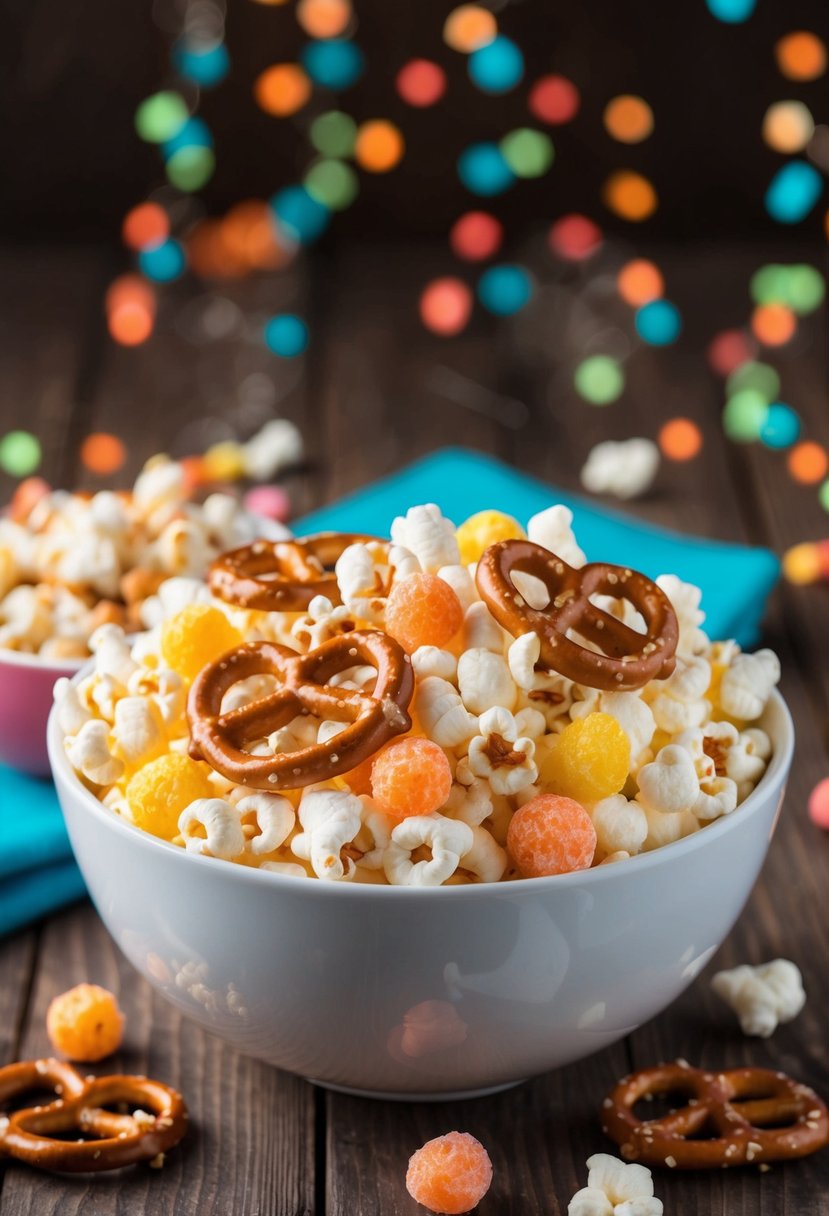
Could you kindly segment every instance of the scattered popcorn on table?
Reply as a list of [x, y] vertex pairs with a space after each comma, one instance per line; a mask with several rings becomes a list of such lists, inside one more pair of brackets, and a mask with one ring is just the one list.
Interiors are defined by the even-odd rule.
[[581, 482], [585, 489], [594, 494], [610, 494], [622, 499], [632, 499], [643, 495], [653, 484], [660, 462], [659, 448], [651, 440], [643, 438], [632, 438], [621, 442], [605, 441], [598, 444], [592, 449], [581, 472]]
[[573, 1196], [568, 1205], [567, 1216], [663, 1216], [663, 1202], [655, 1197], [651, 1170], [639, 1164], [627, 1164], [609, 1154], [595, 1154], [588, 1159], [588, 1185]]
[[794, 1019], [805, 1005], [806, 997], [799, 968], [791, 960], [778, 959], [758, 966], [743, 965], [716, 973], [711, 981], [712, 990], [729, 1005], [737, 1015], [744, 1034], [766, 1038], [770, 1037], [778, 1026]]
[[[496, 619], [475, 571], [488, 544], [524, 544], [522, 524], [498, 512], [482, 512], [457, 529], [431, 504], [395, 519], [391, 542], [361, 538], [339, 550], [327, 595], [303, 599], [304, 610], [264, 611], [216, 595], [189, 573], [154, 580], [139, 609], [145, 632], [128, 641], [118, 621], [102, 621], [87, 639], [95, 659], [82, 679], [58, 681], [55, 692], [66, 753], [77, 773], [110, 812], [193, 854], [292, 877], [418, 887], [489, 882], [562, 874], [625, 861], [681, 839], [738, 810], [766, 771], [772, 745], [760, 722], [780, 670], [772, 651], [746, 656], [733, 641], [711, 642], [704, 632], [699, 589], [667, 575], [657, 581], [678, 619], [676, 666], [663, 680], [590, 682], [594, 664], [609, 661], [597, 644], [585, 642], [582, 683], [544, 665], [541, 634], [527, 628], [513, 636]], [[232, 771], [204, 759], [190, 732], [205, 671], [220, 679], [215, 728], [244, 764]], [[162, 530], [177, 520], [177, 466], [155, 462], [139, 478], [133, 497]], [[525, 529], [532, 544], [550, 544], [574, 568], [584, 564], [567, 507], [554, 506], [532, 518]], [[320, 700], [309, 703], [282, 685], [277, 667], [244, 665], [272, 642], [280, 655], [307, 656], [306, 677]], [[371, 696], [381, 677], [361, 646], [379, 633], [401, 682], [382, 701]], [[641, 633], [645, 624], [631, 599], [595, 596], [599, 619]], [[537, 600], [542, 614], [550, 596], [540, 578], [518, 571], [515, 599]], [[214, 496], [206, 513], [227, 539], [240, 540], [236, 516]], [[125, 504], [115, 495], [95, 506], [111, 537], [119, 535]], [[38, 618], [37, 589], [20, 584], [20, 613]], [[333, 646], [338, 661], [314, 684], [315, 656]], [[52, 494], [35, 505], [43, 520], [66, 507]], [[14, 535], [21, 562], [34, 539], [24, 528]], [[371, 747], [360, 744], [364, 712], [373, 715]], [[256, 775], [272, 761], [284, 766], [268, 778]], [[309, 755], [322, 760], [311, 775]]]

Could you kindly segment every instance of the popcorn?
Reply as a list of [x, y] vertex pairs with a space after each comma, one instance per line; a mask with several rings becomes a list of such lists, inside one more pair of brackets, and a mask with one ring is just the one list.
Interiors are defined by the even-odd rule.
[[[200, 798], [189, 804], [179, 816], [178, 827], [188, 852], [230, 860], [238, 857], [244, 852], [246, 841], [238, 809], [228, 802], [219, 798]], [[204, 836], [198, 833], [197, 826], [204, 830]]]
[[642, 767], [637, 778], [639, 789], [638, 800], [645, 809], [666, 814], [674, 814], [692, 809], [698, 800], [700, 792], [699, 782], [691, 755], [685, 748], [677, 745], [668, 745], [660, 750], [653, 762]]
[[663, 1205], [661, 1200], [655, 1198], [652, 1176], [650, 1170], [639, 1164], [627, 1164], [607, 1154], [595, 1154], [588, 1159], [588, 1186], [577, 1193], [568, 1205], [568, 1216], [663, 1216]]
[[154, 547], [154, 552], [163, 570], [173, 575], [187, 577], [197, 577], [206, 570], [218, 553], [217, 549], [210, 543], [203, 527], [188, 519], [178, 519], [170, 522], [163, 530]]
[[95, 656], [95, 673], [101, 677], [109, 676], [126, 689], [130, 679], [137, 670], [137, 664], [133, 659], [123, 630], [117, 626], [109, 624], [98, 627], [89, 640], [90, 649]]
[[434, 646], [421, 646], [416, 649], [411, 657], [413, 669], [418, 679], [422, 681], [431, 676], [450, 682], [455, 680], [457, 675], [457, 659], [452, 653]]
[[692, 584], [681, 581], [677, 576], [668, 574], [657, 577], [656, 583], [667, 596], [675, 611], [679, 626], [679, 640], [677, 651], [678, 655], [687, 656], [698, 654], [708, 646], [708, 636], [698, 627], [705, 621], [705, 614], [699, 607], [702, 596], [701, 590]]
[[523, 694], [519, 699], [519, 705], [529, 704], [543, 715], [548, 729], [554, 730], [559, 719], [565, 719], [573, 703], [573, 684], [563, 676], [536, 671], [535, 666], [540, 657], [540, 639], [536, 633], [527, 633], [518, 638], [510, 645], [507, 655], [508, 665], [513, 679]]
[[[391, 840], [384, 853], [383, 866], [386, 877], [392, 885], [409, 886], [440, 886], [452, 876], [460, 864], [461, 858], [473, 848], [474, 838], [473, 830], [465, 823], [436, 814], [422, 816], [410, 816], [396, 825], [391, 834]], [[432, 850], [432, 859], [413, 862], [411, 856], [415, 849], [425, 845]]]
[[678, 657], [674, 672], [665, 681], [654, 681], [649, 702], [656, 725], [661, 730], [673, 733], [702, 724], [710, 715], [711, 705], [703, 696], [710, 684], [712, 670], [707, 660], [698, 656]]
[[762, 715], [772, 691], [780, 680], [780, 663], [775, 653], [767, 648], [752, 654], [738, 653], [723, 675], [720, 690], [720, 704], [725, 713], [734, 718], [745, 721], [754, 721]]
[[441, 567], [459, 565], [460, 556], [454, 523], [444, 517], [435, 504], [410, 507], [405, 516], [395, 518], [391, 526], [392, 541], [410, 551], [418, 560], [423, 571], [436, 573]]
[[586, 563], [586, 556], [576, 542], [572, 529], [572, 511], [564, 505], [554, 505], [531, 517], [527, 525], [527, 533], [529, 540], [551, 551], [570, 565], [579, 568]]
[[465, 613], [475, 603], [480, 601], [471, 568], [463, 565], [447, 565], [439, 568], [437, 572], [438, 576], [450, 586], [455, 593]]
[[165, 727], [175, 727], [180, 721], [184, 713], [186, 702], [186, 691], [183, 679], [178, 673], [166, 668], [155, 668], [151, 670], [140, 666], [131, 674], [127, 683], [127, 693], [132, 696], [141, 696], [147, 698], [156, 705]]
[[256, 792], [241, 799], [235, 804], [241, 820], [243, 833], [247, 838], [246, 848], [256, 856], [271, 853], [283, 845], [293, 830], [296, 818], [293, 806], [285, 796], [263, 792]]
[[461, 867], [475, 875], [481, 882], [496, 882], [500, 880], [508, 866], [508, 856], [506, 850], [499, 845], [488, 831], [478, 825], [472, 828], [473, 839], [471, 847], [462, 855], [460, 862]]
[[124, 772], [124, 764], [120, 759], [113, 755], [110, 746], [110, 733], [109, 724], [96, 718], [86, 722], [76, 734], [65, 739], [65, 748], [67, 756], [74, 769], [93, 784], [101, 786], [109, 785], [118, 780]]
[[153, 701], [139, 696], [125, 696], [116, 703], [112, 733], [115, 754], [130, 768], [137, 768], [155, 758], [167, 749], [167, 742], [160, 713]]
[[801, 1011], [806, 1001], [801, 972], [793, 962], [785, 959], [778, 959], [758, 966], [743, 965], [716, 973], [711, 981], [712, 990], [736, 1012], [744, 1034], [766, 1038], [770, 1037], [778, 1026], [794, 1019]]
[[469, 769], [474, 775], [488, 779], [492, 790], [498, 794], [513, 794], [536, 781], [538, 770], [533, 758], [535, 753], [535, 742], [529, 737], [519, 737], [517, 720], [507, 709], [496, 707], [486, 711], [479, 719], [478, 733], [469, 743]]
[[593, 806], [590, 815], [597, 837], [597, 851], [606, 857], [621, 852], [631, 856], [638, 854], [642, 848], [648, 835], [648, 820], [645, 810], [635, 801], [629, 801], [621, 793], [601, 800]]
[[66, 677], [58, 679], [54, 687], [53, 696], [58, 708], [57, 712], [59, 728], [67, 736], [73, 736], [77, 734], [87, 721], [92, 720], [92, 713], [80, 698], [77, 687]]
[[621, 442], [607, 441], [597, 444], [591, 451], [580, 475], [582, 484], [589, 492], [597, 494], [608, 493], [622, 499], [633, 499], [645, 493], [653, 483], [660, 463], [659, 449], [651, 440], [643, 438], [632, 438]]
[[363, 807], [359, 798], [350, 793], [331, 789], [307, 789], [303, 796], [299, 808], [299, 819], [304, 831], [292, 840], [291, 847], [294, 854], [301, 859], [310, 861], [314, 871], [319, 878], [331, 881], [351, 880], [356, 869], [354, 859], [348, 855], [343, 862], [342, 851], [354, 841], [362, 826]]
[[499, 705], [511, 711], [515, 704], [518, 690], [511, 676], [507, 662], [500, 654], [484, 648], [472, 648], [464, 651], [458, 662], [457, 677], [460, 696], [467, 709], [476, 714], [481, 714]]
[[284, 419], [274, 419], [267, 422], [258, 433], [242, 445], [242, 456], [246, 474], [253, 481], [269, 481], [280, 471], [299, 463], [303, 455], [303, 443], [301, 434], [294, 424]]
[[468, 761], [463, 761], [458, 764], [453, 785], [448, 799], [442, 811], [468, 824], [472, 827], [480, 826], [493, 812], [493, 795], [489, 783], [485, 780], [474, 776], [469, 769]]
[[478, 601], [467, 608], [464, 615], [463, 636], [464, 649], [483, 648], [501, 656], [510, 637], [494, 619], [485, 603]]
[[689, 835], [699, 829], [700, 821], [689, 811], [666, 813], [645, 808], [645, 813], [648, 825], [648, 834], [642, 847], [642, 852], [648, 852], [672, 843]]
[[429, 738], [446, 749], [462, 747], [475, 735], [478, 729], [477, 718], [467, 711], [457, 691], [448, 681], [435, 677], [428, 677], [419, 683], [416, 693], [415, 710]]
[[354, 628], [355, 623], [349, 608], [343, 605], [335, 607], [329, 599], [319, 594], [313, 598], [308, 606], [307, 613], [295, 621], [291, 628], [291, 634], [304, 650], [311, 650], [340, 633]]
[[382, 624], [386, 601], [393, 582], [420, 570], [420, 565], [416, 557], [402, 546], [394, 545], [388, 548], [380, 542], [354, 543], [345, 549], [336, 562], [335, 571], [341, 598], [349, 613], [375, 624]]

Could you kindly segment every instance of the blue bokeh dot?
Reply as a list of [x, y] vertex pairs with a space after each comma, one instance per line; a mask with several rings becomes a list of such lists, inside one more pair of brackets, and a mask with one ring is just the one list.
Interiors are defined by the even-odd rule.
[[520, 49], [513, 41], [500, 34], [491, 42], [475, 51], [469, 56], [468, 71], [471, 80], [482, 91], [493, 94], [500, 94], [510, 91], [519, 84], [524, 74], [524, 58]]
[[479, 281], [477, 291], [479, 300], [485, 309], [498, 316], [509, 316], [521, 310], [529, 301], [533, 293], [533, 285], [529, 273], [519, 265], [503, 264], [491, 267], [483, 273]]
[[302, 185], [293, 185], [281, 189], [271, 200], [271, 206], [276, 216], [280, 229], [289, 240], [303, 244], [313, 243], [324, 232], [330, 221], [331, 211], [322, 203], [316, 199]]
[[154, 281], [164, 283], [173, 281], [181, 276], [186, 266], [186, 257], [180, 244], [175, 239], [168, 239], [160, 244], [142, 249], [138, 256], [139, 268], [146, 277]]
[[814, 207], [823, 192], [823, 178], [816, 169], [804, 161], [792, 160], [779, 169], [770, 183], [765, 198], [765, 206], [771, 217], [781, 223], [794, 224], [804, 219]]
[[745, 22], [753, 13], [756, 7], [757, 0], [706, 0], [706, 5], [713, 16], [724, 23], [737, 24]]
[[174, 136], [164, 142], [162, 146], [162, 153], [165, 159], [169, 159], [177, 152], [186, 147], [213, 147], [213, 138], [209, 128], [204, 120], [196, 116], [187, 119]]
[[491, 142], [482, 142], [471, 145], [464, 150], [458, 160], [458, 173], [462, 184], [473, 193], [481, 196], [490, 197], [502, 193], [516, 181], [515, 175], [497, 145]]
[[230, 65], [229, 55], [226, 47], [222, 42], [209, 47], [195, 48], [183, 42], [179, 42], [174, 45], [171, 54], [173, 65], [180, 74], [200, 87], [209, 89], [219, 84], [227, 75]]
[[307, 326], [303, 320], [294, 314], [279, 314], [269, 319], [265, 326], [264, 335], [265, 343], [274, 354], [284, 358], [293, 358], [303, 353], [308, 346], [309, 334]]
[[658, 346], [669, 345], [676, 341], [681, 331], [682, 321], [678, 309], [666, 299], [656, 299], [639, 308], [635, 316], [635, 327], [642, 340], [651, 345]]
[[346, 89], [355, 84], [362, 74], [364, 66], [364, 56], [359, 47], [353, 43], [342, 39], [314, 40], [305, 46], [300, 55], [301, 62], [306, 71], [315, 84], [334, 90]]
[[784, 449], [793, 445], [799, 437], [801, 429], [801, 421], [796, 412], [789, 405], [778, 401], [770, 404], [759, 434], [759, 438], [764, 445], [773, 449]]

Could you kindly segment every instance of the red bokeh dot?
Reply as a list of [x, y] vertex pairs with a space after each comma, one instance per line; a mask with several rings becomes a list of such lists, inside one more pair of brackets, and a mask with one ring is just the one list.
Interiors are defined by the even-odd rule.
[[455, 222], [450, 231], [450, 245], [457, 257], [471, 261], [478, 261], [486, 259], [494, 255], [500, 247], [503, 236], [503, 226], [493, 215], [480, 211], [472, 211], [464, 214]]
[[425, 327], [435, 333], [445, 336], [450, 336], [461, 332], [468, 322], [472, 307], [472, 294], [468, 286], [460, 280], [452, 277], [444, 277], [433, 281], [426, 286], [420, 298], [420, 316]]
[[552, 225], [548, 238], [550, 247], [557, 256], [573, 261], [580, 261], [588, 258], [598, 251], [602, 243], [602, 234], [600, 228], [591, 220], [579, 214], [572, 214], [561, 218]]
[[709, 364], [714, 372], [724, 377], [729, 375], [735, 370], [753, 357], [756, 351], [756, 346], [742, 330], [731, 329], [723, 331], [715, 336], [709, 345], [707, 353]]
[[160, 244], [169, 237], [170, 227], [168, 216], [162, 207], [152, 202], [146, 202], [136, 206], [126, 215], [122, 227], [122, 236], [125, 243], [130, 249], [139, 250]]
[[403, 100], [412, 106], [422, 108], [432, 106], [442, 97], [446, 90], [446, 73], [437, 63], [423, 59], [413, 59], [398, 72], [396, 79], [397, 91]]
[[536, 118], [550, 125], [562, 125], [572, 120], [578, 111], [580, 104], [579, 91], [571, 81], [559, 75], [549, 75], [541, 78], [534, 85], [529, 96], [529, 108]]

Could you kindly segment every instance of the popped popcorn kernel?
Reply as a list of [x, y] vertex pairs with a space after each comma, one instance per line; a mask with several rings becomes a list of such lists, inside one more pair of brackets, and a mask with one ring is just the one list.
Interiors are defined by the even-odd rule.
[[594, 712], [571, 723], [562, 732], [542, 765], [541, 780], [556, 792], [583, 804], [594, 803], [619, 792], [627, 780], [631, 760], [629, 739], [619, 722], [608, 713]]
[[94, 984], [82, 983], [52, 999], [46, 1017], [47, 1034], [54, 1049], [71, 1060], [82, 1062], [96, 1062], [118, 1050], [123, 1037], [124, 1019], [114, 995], [103, 987]]
[[452, 785], [452, 773], [446, 754], [438, 744], [422, 738], [404, 738], [391, 743], [375, 760], [371, 775], [371, 792], [377, 804], [387, 815], [398, 820], [413, 815], [427, 815], [443, 806], [449, 797]]
[[457, 540], [460, 551], [461, 562], [465, 564], [477, 562], [489, 546], [503, 540], [514, 539], [526, 539], [526, 533], [517, 520], [505, 513], [495, 510], [483, 510], [471, 516], [458, 527]]
[[457, 596], [450, 586], [438, 576], [426, 573], [413, 573], [393, 586], [386, 605], [386, 631], [410, 653], [422, 646], [442, 647], [459, 631], [463, 623], [463, 610]]
[[597, 844], [597, 835], [589, 814], [581, 804], [568, 797], [543, 793], [536, 796], [515, 812], [507, 832], [507, 850], [524, 877], [540, 877], [587, 869], [592, 864]]
[[468, 1133], [454, 1131], [428, 1141], [410, 1157], [406, 1178], [407, 1190], [414, 1200], [433, 1212], [452, 1216], [472, 1211], [488, 1192], [492, 1179], [492, 1163], [486, 1150], [478, 1140]]
[[193, 680], [205, 666], [222, 654], [240, 645], [244, 638], [220, 609], [204, 603], [191, 603], [163, 624], [161, 635], [161, 653], [166, 665], [189, 681]]
[[126, 799], [136, 825], [146, 831], [163, 839], [172, 840], [179, 834], [178, 821], [181, 814], [189, 805], [199, 799], [212, 797], [213, 789], [208, 778], [209, 769], [203, 764], [179, 753], [167, 753], [145, 765], [131, 778], [126, 788]]

